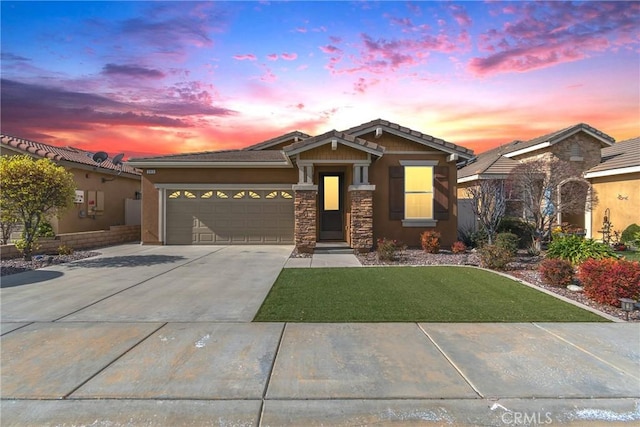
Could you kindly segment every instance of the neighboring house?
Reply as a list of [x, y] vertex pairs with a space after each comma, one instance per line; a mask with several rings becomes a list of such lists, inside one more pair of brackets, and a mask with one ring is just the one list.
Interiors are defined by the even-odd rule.
[[586, 218], [590, 231], [588, 236], [598, 239], [602, 238], [603, 224], [606, 218], [612, 225], [612, 231], [622, 231], [632, 223], [640, 224], [640, 136], [632, 139], [618, 142], [609, 147], [603, 148], [601, 152], [602, 162], [586, 171], [585, 178], [590, 181], [598, 197], [599, 201], [592, 212], [587, 213]]
[[[72, 173], [77, 187], [74, 207], [67, 211], [59, 218], [52, 218], [50, 222], [56, 234], [71, 233], [101, 230], [107, 230], [114, 225], [140, 225], [140, 209], [139, 205], [140, 193], [140, 172], [127, 165], [115, 165], [110, 157], [98, 165], [93, 159], [94, 153], [71, 147], [57, 147], [7, 135], [0, 134], [0, 155], [5, 156], [27, 154], [35, 158], [47, 158]], [[129, 210], [129, 219], [124, 213]]]
[[345, 241], [355, 250], [368, 251], [379, 238], [397, 239], [411, 246], [419, 246], [421, 231], [436, 230], [442, 234], [442, 245], [450, 245], [457, 239], [456, 162], [471, 159], [472, 151], [397, 124], [378, 119], [341, 132], [335, 130], [316, 136], [293, 132], [243, 149], [131, 159], [128, 164], [143, 170], [142, 185], [143, 198], [142, 241], [147, 244], [295, 244], [300, 251], [312, 251], [318, 241]]
[[[599, 164], [601, 160], [601, 150], [606, 147], [610, 147], [615, 141], [612, 137], [586, 124], [582, 123], [526, 141], [517, 140], [477, 155], [458, 170], [457, 174], [460, 221], [459, 225], [461, 229], [475, 229], [476, 223], [466, 189], [475, 185], [479, 180], [488, 179], [506, 179], [514, 168], [520, 163], [534, 160], [555, 158], [570, 162], [575, 168], [579, 176], [584, 172]], [[559, 222], [567, 222], [581, 228], [589, 228], [590, 224], [585, 222], [585, 212], [571, 215], [565, 214], [560, 216]], [[507, 192], [508, 204], [511, 214], [517, 215], [518, 195]]]

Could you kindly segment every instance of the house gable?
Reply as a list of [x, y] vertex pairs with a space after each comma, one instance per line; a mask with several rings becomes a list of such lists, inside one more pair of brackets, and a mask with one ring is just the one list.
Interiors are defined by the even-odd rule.
[[284, 148], [284, 153], [290, 157], [327, 145], [331, 148], [332, 151], [337, 151], [338, 146], [342, 145], [358, 151], [380, 157], [384, 154], [385, 148], [375, 143], [340, 132], [333, 130], [324, 134], [314, 137], [305, 140], [288, 146]]
[[[473, 155], [473, 151], [446, 141], [400, 125], [381, 119], [377, 119], [370, 122], [345, 130], [344, 132], [353, 136], [366, 138], [370, 140], [375, 140], [385, 138], [384, 142], [380, 142], [388, 151], [421, 151], [413, 146], [407, 143], [412, 142], [423, 148], [422, 151], [429, 151], [433, 150], [447, 153], [463, 160], [470, 159]], [[390, 144], [389, 148], [385, 143]]]

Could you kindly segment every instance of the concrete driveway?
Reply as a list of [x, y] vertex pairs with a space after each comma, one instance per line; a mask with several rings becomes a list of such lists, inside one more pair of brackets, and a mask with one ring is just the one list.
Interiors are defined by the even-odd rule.
[[99, 321], [148, 322], [233, 321], [250, 322], [273, 284], [292, 250], [290, 246], [144, 246], [133, 244], [100, 249], [101, 256], [21, 274], [4, 277], [2, 283], [1, 322]]
[[2, 426], [88, 425], [95, 426], [151, 426], [476, 425], [612, 425], [640, 423], [640, 324], [419, 324], [413, 323], [323, 324], [250, 323], [291, 251], [291, 247], [150, 247], [126, 245], [101, 250], [99, 257], [6, 278], [2, 280], [1, 397]]

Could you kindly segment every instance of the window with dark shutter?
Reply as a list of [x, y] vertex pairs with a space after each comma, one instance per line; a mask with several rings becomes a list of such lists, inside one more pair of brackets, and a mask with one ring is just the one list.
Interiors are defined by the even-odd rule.
[[389, 168], [389, 220], [400, 220], [404, 219], [404, 166], [393, 166]]
[[449, 166], [436, 166], [434, 169], [434, 203], [434, 219], [439, 220], [449, 220], [449, 193], [450, 189], [449, 184]]

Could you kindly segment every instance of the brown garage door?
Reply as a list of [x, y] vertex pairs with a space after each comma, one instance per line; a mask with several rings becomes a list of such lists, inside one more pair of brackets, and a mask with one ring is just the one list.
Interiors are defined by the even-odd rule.
[[291, 190], [248, 189], [229, 190], [225, 189], [197, 190], [171, 189], [166, 191], [166, 244], [174, 244], [293, 244], [294, 222], [293, 194]]

